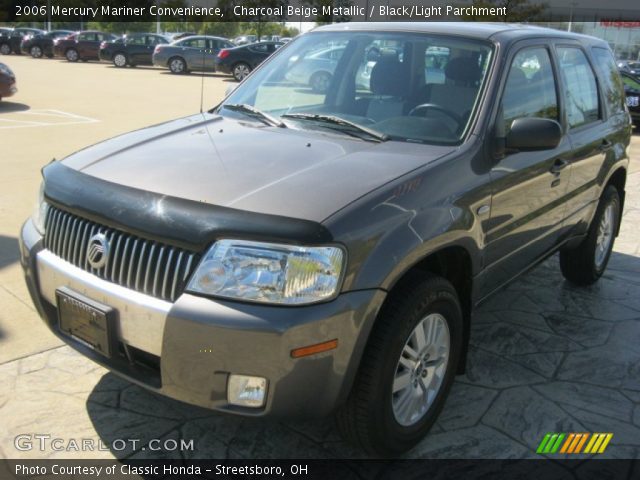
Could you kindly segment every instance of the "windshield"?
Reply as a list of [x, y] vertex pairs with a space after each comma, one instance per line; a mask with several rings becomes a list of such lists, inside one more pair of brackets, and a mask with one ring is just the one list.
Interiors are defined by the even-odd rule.
[[476, 40], [428, 34], [388, 32], [317, 32], [308, 34], [292, 42], [272, 61], [241, 84], [217, 111], [223, 115], [241, 119], [243, 111], [227, 109], [223, 105], [248, 105], [273, 117], [280, 118], [293, 128], [327, 129], [327, 122], [312, 121], [319, 115], [336, 117], [380, 133], [393, 140], [440, 144], [456, 144], [461, 140], [473, 115], [491, 61], [492, 45]]

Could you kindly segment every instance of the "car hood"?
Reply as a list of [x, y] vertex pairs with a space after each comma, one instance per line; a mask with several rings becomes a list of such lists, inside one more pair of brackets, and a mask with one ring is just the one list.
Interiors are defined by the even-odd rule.
[[411, 170], [442, 157], [456, 148], [395, 142], [373, 143], [338, 134], [327, 134], [319, 130], [285, 129], [267, 126], [255, 121], [239, 121], [207, 113], [176, 120], [123, 135], [82, 150], [66, 158], [64, 164], [81, 172], [107, 181], [164, 195], [254, 212], [311, 220], [319, 222], [360, 197]]

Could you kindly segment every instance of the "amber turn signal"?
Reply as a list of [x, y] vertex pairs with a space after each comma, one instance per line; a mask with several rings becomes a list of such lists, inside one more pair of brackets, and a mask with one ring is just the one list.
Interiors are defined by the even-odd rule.
[[334, 339], [329, 341], [313, 345], [298, 348], [291, 351], [291, 358], [298, 358], [312, 355], [330, 350], [337, 348], [338, 344], [338, 339]]

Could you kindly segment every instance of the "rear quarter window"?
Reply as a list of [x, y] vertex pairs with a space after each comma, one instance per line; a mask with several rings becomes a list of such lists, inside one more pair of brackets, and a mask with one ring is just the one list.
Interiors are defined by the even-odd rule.
[[595, 60], [596, 71], [601, 80], [602, 89], [604, 94], [604, 100], [608, 110], [611, 115], [615, 115], [624, 112], [624, 90], [621, 78], [611, 51], [605, 48], [595, 47], [591, 49]]

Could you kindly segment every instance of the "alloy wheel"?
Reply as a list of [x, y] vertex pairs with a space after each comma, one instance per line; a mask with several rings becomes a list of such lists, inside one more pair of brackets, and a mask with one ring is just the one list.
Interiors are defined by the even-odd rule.
[[32, 57], [35, 58], [40, 58], [43, 56], [42, 51], [42, 49], [38, 46], [33, 46], [30, 52]]
[[596, 268], [600, 269], [604, 263], [611, 248], [614, 235], [614, 225], [615, 209], [613, 204], [609, 203], [604, 211], [598, 228], [596, 240], [595, 257], [595, 262]]
[[121, 68], [126, 66], [127, 60], [124, 54], [119, 53], [115, 55], [114, 59], [114, 63], [116, 67], [120, 67]]
[[431, 313], [419, 322], [409, 336], [402, 351], [396, 367], [392, 389], [392, 406], [395, 419], [401, 426], [410, 426], [415, 424], [423, 418], [431, 406], [442, 385], [447, 368], [451, 344], [449, 328], [444, 317], [438, 313]]
[[242, 63], [235, 65], [233, 74], [234, 78], [238, 81], [241, 81], [248, 76], [250, 72], [250, 68], [246, 64]]

